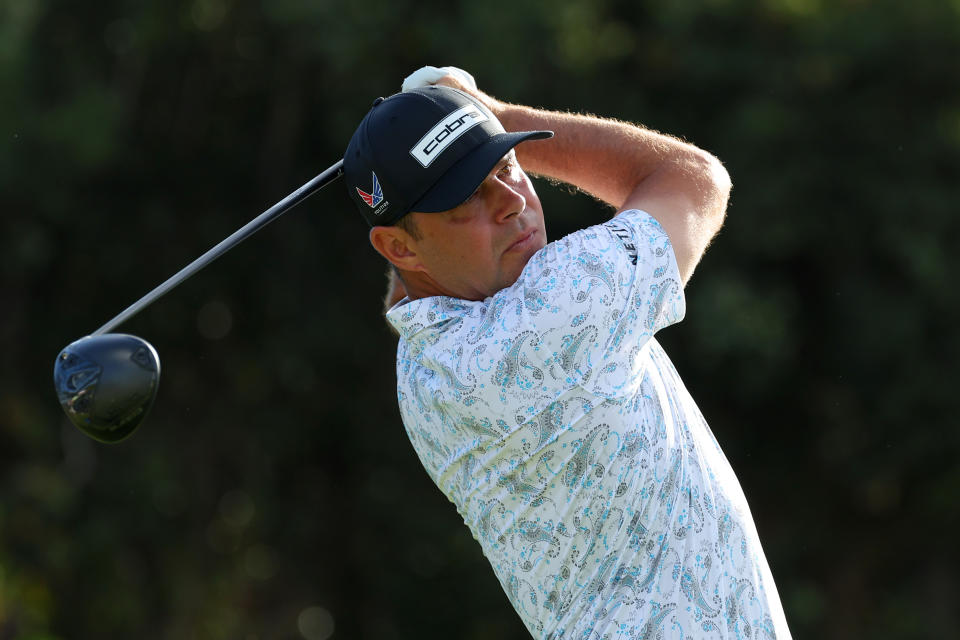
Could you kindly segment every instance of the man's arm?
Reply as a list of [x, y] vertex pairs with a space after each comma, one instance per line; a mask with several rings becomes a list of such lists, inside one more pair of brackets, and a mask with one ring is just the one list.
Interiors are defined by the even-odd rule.
[[452, 76], [444, 76], [437, 83], [461, 89], [474, 95], [486, 104], [509, 131], [550, 129], [556, 133], [551, 140], [525, 142], [516, 148], [519, 163], [529, 172], [571, 184], [614, 206], [617, 210], [640, 209], [649, 213], [661, 223], [671, 240], [684, 284], [688, 281], [711, 239], [722, 226], [731, 187], [730, 177], [718, 159], [705, 151], [677, 139], [632, 124], [589, 116], [540, 110], [499, 101], [471, 87], [465, 86]]

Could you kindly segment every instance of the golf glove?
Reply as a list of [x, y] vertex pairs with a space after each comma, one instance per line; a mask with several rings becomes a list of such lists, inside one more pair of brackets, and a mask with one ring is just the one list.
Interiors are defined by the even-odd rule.
[[405, 78], [402, 84], [402, 92], [435, 84], [442, 78], [449, 75], [454, 77], [463, 85], [473, 90], [477, 90], [476, 82], [471, 74], [459, 68], [450, 66], [442, 67], [424, 66], [411, 74]]

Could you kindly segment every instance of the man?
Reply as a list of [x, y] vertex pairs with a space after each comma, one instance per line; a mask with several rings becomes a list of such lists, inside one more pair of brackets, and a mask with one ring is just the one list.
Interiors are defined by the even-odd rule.
[[[394, 267], [407, 296], [386, 313], [401, 337], [397, 353], [398, 399], [406, 431], [426, 470], [463, 517], [527, 628], [536, 638], [790, 638], [778, 596], [742, 491], [730, 466], [654, 334], [684, 316], [683, 288], [724, 217], [731, 182], [718, 160], [689, 144], [630, 124], [507, 104], [478, 91], [468, 75], [434, 70], [433, 82], [376, 102], [351, 139], [344, 165], [348, 188], [370, 228], [370, 242]], [[548, 244], [540, 203], [525, 170], [573, 185], [616, 207], [615, 218]]]

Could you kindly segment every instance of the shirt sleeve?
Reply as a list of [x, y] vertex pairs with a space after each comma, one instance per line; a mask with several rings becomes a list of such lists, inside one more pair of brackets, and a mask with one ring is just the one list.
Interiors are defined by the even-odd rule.
[[534, 333], [523, 348], [529, 358], [536, 354], [550, 369], [561, 384], [582, 386], [597, 394], [612, 397], [620, 394], [637, 379], [638, 354], [657, 331], [682, 319], [686, 310], [682, 282], [670, 240], [661, 225], [650, 215], [637, 209], [623, 212], [608, 222], [576, 232], [546, 246], [531, 259], [514, 287], [499, 293], [511, 298], [522, 297], [522, 309], [517, 313], [518, 329], [525, 328]]

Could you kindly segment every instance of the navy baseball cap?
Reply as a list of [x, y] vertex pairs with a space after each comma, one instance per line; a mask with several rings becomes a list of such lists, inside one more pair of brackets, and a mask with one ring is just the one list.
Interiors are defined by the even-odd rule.
[[357, 128], [347, 148], [343, 168], [349, 194], [370, 226], [391, 225], [411, 211], [438, 212], [452, 209], [466, 200], [480, 185], [500, 159], [521, 141], [553, 137], [552, 131], [506, 132], [496, 117], [480, 102], [464, 92], [446, 86], [429, 86], [378, 99]]

